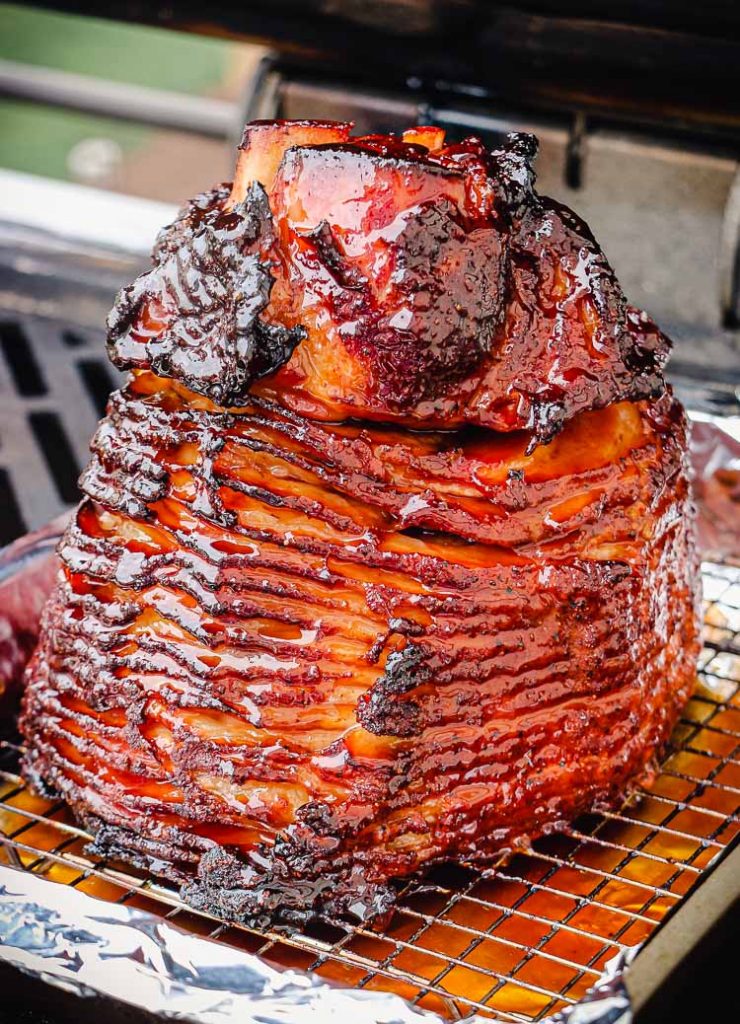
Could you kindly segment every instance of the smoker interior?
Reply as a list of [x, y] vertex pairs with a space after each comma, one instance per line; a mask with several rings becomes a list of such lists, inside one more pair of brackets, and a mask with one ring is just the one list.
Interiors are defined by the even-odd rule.
[[[0, 860], [95, 896], [150, 911], [194, 933], [258, 954], [273, 964], [311, 971], [345, 986], [392, 991], [453, 1021], [473, 1012], [504, 1021], [536, 1021], [578, 1002], [617, 954], [669, 930], [719, 868], [740, 854], [737, 837], [740, 805], [740, 567], [705, 563], [705, 642], [696, 690], [655, 778], [617, 812], [590, 815], [495, 868], [441, 867], [405, 884], [392, 919], [382, 930], [323, 920], [291, 935], [226, 923], [186, 908], [173, 888], [124, 864], [89, 855], [87, 839], [64, 804], [40, 799], [27, 789], [17, 774], [18, 747], [9, 739], [0, 744]], [[365, 60], [341, 67], [304, 56], [310, 47], [323, 53], [334, 39], [362, 39], [362, 53], [374, 45], [373, 27], [339, 24], [341, 11], [361, 5], [337, 3], [337, 18], [316, 20], [321, 5], [311, 4], [300, 51], [266, 61], [233, 126], [248, 116], [351, 116], [364, 131], [429, 120], [493, 138], [512, 127], [535, 129], [543, 141], [540, 171], [544, 191], [555, 190], [564, 173], [572, 205], [596, 222], [616, 225], [608, 249], [619, 263], [621, 238], [630, 293], [649, 284], [663, 322], [678, 338], [669, 376], [687, 406], [717, 413], [736, 411], [740, 260], [727, 212], [740, 218], [740, 187], [734, 148], [739, 124], [728, 89], [719, 89], [733, 109], [715, 124], [710, 139], [694, 139], [705, 119], [685, 104], [672, 107], [668, 139], [655, 130], [665, 112], [639, 107], [629, 119], [621, 105], [593, 110], [572, 83], [553, 88], [559, 57], [548, 74], [523, 74], [525, 107], [515, 107], [497, 82], [479, 90], [442, 83], [440, 55], [395, 46], [386, 61], [408, 69], [412, 56], [434, 86], [409, 91]], [[87, 458], [87, 443], [119, 378], [105, 359], [101, 324], [115, 287], [134, 277], [134, 260], [47, 255], [48, 238], [19, 249], [15, 233], [0, 229], [0, 544], [47, 521], [77, 499], [76, 479]], [[654, 75], [644, 97], [671, 98], [676, 83], [689, 84], [693, 93], [728, 75], [732, 61], [715, 59], [733, 45], [717, 24], [717, 41], [702, 44], [708, 75], [684, 75], [682, 54], [646, 37], [646, 52], [670, 56], [673, 78]], [[646, 210], [684, 210], [684, 220], [649, 237], [642, 227]], [[245, 12], [217, 3], [209, 16], [219, 30], [231, 31]], [[278, 38], [270, 17], [281, 19], [287, 4], [261, 5], [262, 38]], [[552, 38], [540, 30], [562, 28], [532, 16], [533, 39], [545, 42], [531, 60], [541, 64]], [[189, 4], [173, 4], [173, 23], [187, 28]], [[126, 18], [147, 18], [135, 4], [110, 5]], [[645, 267], [676, 270], [671, 281], [646, 277]], [[495, 69], [488, 32], [479, 69]], [[617, 54], [611, 29], [593, 40]], [[664, 167], [674, 167], [675, 191], [666, 192]], [[403, 10], [436, 10], [435, 5], [410, 3]], [[487, 4], [458, 4], [472, 15]], [[81, 10], [87, 5], [58, 3], [51, 6]], [[391, 14], [395, 4], [370, 5]], [[572, 38], [556, 36], [566, 52]], [[724, 230], [725, 248], [712, 247]], [[686, 54], [694, 46], [686, 28]], [[543, 96], [560, 100], [543, 108]], [[631, 258], [640, 245], [643, 263]]]

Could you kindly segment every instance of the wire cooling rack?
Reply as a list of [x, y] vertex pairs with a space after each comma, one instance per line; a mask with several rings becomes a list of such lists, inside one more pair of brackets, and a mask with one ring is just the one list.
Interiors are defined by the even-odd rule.
[[453, 1021], [474, 1012], [504, 1021], [536, 1021], [581, 999], [614, 955], [647, 939], [728, 850], [740, 827], [740, 567], [704, 564], [705, 629], [696, 690], [672, 738], [671, 746], [654, 781], [618, 811], [582, 817], [564, 834], [538, 841], [530, 852], [489, 870], [441, 867], [405, 885], [390, 923], [380, 931], [326, 920], [292, 934], [250, 929], [192, 911], [180, 900], [176, 890], [124, 864], [87, 854], [88, 835], [77, 826], [65, 805], [44, 800], [29, 791], [15, 770], [19, 748], [3, 742], [0, 776], [0, 859], [100, 898], [150, 911], [190, 931], [260, 955], [271, 963], [309, 971], [348, 986], [392, 991]]

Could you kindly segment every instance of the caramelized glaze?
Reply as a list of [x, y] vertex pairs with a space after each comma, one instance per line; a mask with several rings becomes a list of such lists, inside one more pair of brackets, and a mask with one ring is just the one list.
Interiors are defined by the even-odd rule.
[[391, 906], [394, 880], [439, 859], [482, 861], [523, 846], [588, 808], [616, 801], [652, 765], [689, 693], [697, 650], [696, 581], [683, 411], [659, 378], [665, 340], [646, 320], [629, 312], [601, 252], [575, 216], [534, 195], [528, 167], [532, 146], [519, 136], [493, 156], [476, 141], [444, 148], [438, 131], [421, 129], [401, 139], [348, 140], [348, 126], [300, 126], [300, 137], [284, 124], [252, 127], [235, 185], [196, 201], [157, 244], [154, 269], [122, 295], [111, 320], [111, 354], [134, 371], [98, 429], [83, 479], [84, 499], [61, 545], [63, 568], [29, 672], [22, 724], [28, 744], [25, 772], [38, 785], [62, 793], [96, 837], [96, 846], [179, 881], [192, 904], [241, 920], [299, 920], [318, 912], [367, 917]]

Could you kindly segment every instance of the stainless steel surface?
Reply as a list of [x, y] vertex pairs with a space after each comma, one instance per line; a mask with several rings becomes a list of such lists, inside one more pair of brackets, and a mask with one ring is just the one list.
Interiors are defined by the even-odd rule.
[[[274, 964], [306, 970], [353, 987], [389, 990], [453, 1020], [473, 1010], [506, 1021], [538, 1021], [561, 1008], [575, 1005], [602, 975], [608, 961], [650, 938], [669, 915], [683, 912], [726, 856], [735, 862], [722, 898], [729, 901], [738, 886], [740, 777], [740, 568], [705, 564], [705, 642], [696, 694], [686, 709], [657, 775], [618, 811], [591, 815], [501, 865], [484, 871], [453, 867], [436, 869], [404, 886], [394, 918], [380, 930], [327, 921], [291, 935], [229, 924], [188, 909], [173, 888], [123, 864], [91, 856], [86, 850], [87, 837], [63, 803], [43, 800], [28, 791], [12, 764], [17, 749], [5, 742], [6, 765], [0, 772], [0, 840], [8, 862], [103, 899], [148, 910], [193, 932], [260, 955]], [[647, 973], [646, 986], [659, 983], [658, 970]]]
[[740, 168], [738, 168], [728, 194], [723, 221], [720, 266], [720, 280], [723, 321], [727, 327], [740, 328]]
[[150, 250], [159, 229], [175, 217], [177, 206], [0, 169], [0, 317], [29, 314], [56, 319], [70, 327], [102, 327], [117, 291], [148, 266]]
[[[678, 905], [674, 912], [656, 932], [634, 960], [627, 974], [626, 983], [633, 1011], [638, 1013], [662, 985], [670, 982], [671, 976], [675, 977], [676, 967], [695, 950], [725, 913], [732, 912], [733, 902], [737, 903], [740, 890], [740, 847], [736, 844], [730, 854], [721, 861], [714, 870], [708, 872], [700, 884], [701, 888], [689, 899]], [[705, 996], [711, 1004], [714, 993], [705, 990]]]
[[257, 81], [250, 108], [260, 117], [330, 117], [356, 120], [361, 131], [396, 130], [414, 122], [440, 124], [454, 136], [481, 134], [490, 141], [512, 130], [533, 131], [541, 141], [536, 165], [538, 189], [573, 208], [586, 220], [605, 251], [632, 303], [651, 312], [661, 323], [687, 325], [721, 333], [728, 320], [727, 309], [737, 301], [734, 276], [740, 232], [733, 186], [739, 167], [737, 150], [669, 137], [589, 119], [579, 112], [571, 117], [521, 109], [488, 98], [456, 97], [454, 103], [421, 92], [393, 93], [359, 87], [350, 89], [342, 82], [272, 64]]
[[[84, 244], [86, 252], [93, 256], [99, 251], [112, 252], [120, 258], [138, 254], [140, 262], [147, 262], [154, 238], [161, 227], [172, 219], [180, 205], [105, 191], [79, 184], [55, 180], [40, 176], [0, 169], [0, 244], [12, 250], [7, 256], [10, 261], [16, 255], [16, 263], [21, 266], [26, 255], [23, 251], [27, 236], [37, 235], [37, 249], [47, 248], [52, 255], [63, 256], [68, 249]], [[26, 272], [32, 272], [32, 267], [24, 266]]]

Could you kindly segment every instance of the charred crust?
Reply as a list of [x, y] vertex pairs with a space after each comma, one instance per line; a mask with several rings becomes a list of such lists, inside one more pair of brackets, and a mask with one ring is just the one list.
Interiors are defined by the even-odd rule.
[[391, 910], [396, 898], [396, 890], [386, 883], [369, 881], [361, 865], [312, 856], [309, 869], [292, 863], [290, 850], [275, 850], [263, 857], [256, 856], [246, 859], [221, 847], [214, 847], [201, 857], [195, 877], [182, 887], [183, 898], [194, 908], [228, 920], [235, 920], [253, 927], [263, 927], [277, 923], [290, 928], [305, 924], [317, 918], [337, 918], [362, 922], [384, 916]]
[[388, 656], [383, 674], [359, 700], [357, 710], [357, 721], [366, 729], [374, 734], [408, 737], [419, 733], [421, 726], [421, 708], [418, 702], [407, 696], [416, 688], [432, 678], [432, 670], [428, 663], [431, 654], [423, 645], [409, 644], [401, 650], [393, 652]]
[[507, 134], [500, 149], [493, 152], [491, 156], [492, 172], [499, 178], [503, 185], [508, 216], [516, 216], [522, 213], [527, 204], [532, 203], [535, 197], [534, 186], [536, 177], [533, 166], [539, 147], [537, 137], [530, 133], [514, 132]]
[[[490, 351], [504, 315], [504, 274], [505, 238], [493, 227], [468, 226], [453, 202], [443, 199], [419, 204], [406, 217], [404, 227], [394, 241], [390, 284], [380, 304], [374, 285], [344, 252], [325, 221], [305, 238], [313, 245], [317, 260], [330, 272], [336, 286], [330, 301], [333, 317], [349, 329], [339, 331], [346, 349], [370, 368], [379, 398], [391, 408], [401, 411], [445, 393], [450, 385], [467, 377]], [[397, 326], [396, 310], [403, 311], [406, 327]]]
[[[269, 303], [272, 280], [267, 254], [272, 241], [272, 220], [265, 189], [254, 183], [243, 202], [227, 212], [223, 207], [223, 188], [196, 198], [159, 237], [153, 253], [153, 268], [120, 292], [108, 319], [108, 350], [112, 363], [122, 369], [148, 367], [158, 374], [176, 379], [220, 405], [234, 405], [245, 399], [252, 382], [277, 370], [287, 361], [305, 332], [265, 322], [260, 315]], [[165, 323], [142, 344], [134, 341], [140, 318], [153, 300], [160, 310]]]

